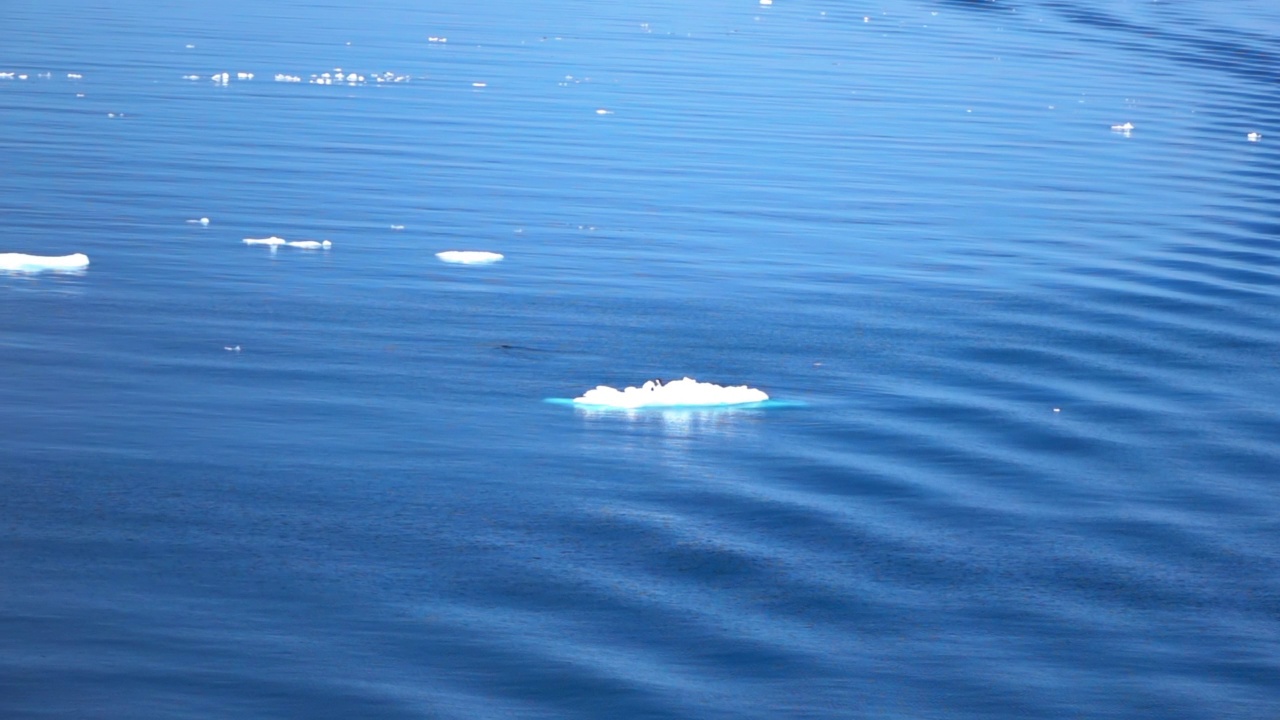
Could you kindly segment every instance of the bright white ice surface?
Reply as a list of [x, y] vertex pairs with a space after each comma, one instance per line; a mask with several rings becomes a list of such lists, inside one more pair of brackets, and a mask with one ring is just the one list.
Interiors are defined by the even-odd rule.
[[267, 238], [244, 238], [243, 242], [248, 245], [257, 245], [278, 246], [283, 245], [287, 242], [282, 238], [272, 236]]
[[306, 241], [293, 241], [284, 243], [289, 246], [305, 249], [326, 249], [332, 247], [332, 242], [328, 240], [319, 241], [310, 240]]
[[455, 251], [445, 251], [437, 253], [436, 257], [445, 262], [467, 264], [479, 264], [496, 262], [504, 258], [503, 254], [484, 251]]
[[63, 256], [41, 256], [18, 253], [0, 253], [0, 270], [19, 271], [59, 270], [71, 270], [84, 268], [89, 265], [89, 259], [85, 254], [79, 253]]
[[768, 395], [760, 390], [744, 386], [720, 386], [713, 383], [703, 383], [687, 377], [661, 385], [650, 380], [639, 387], [630, 387], [620, 390], [607, 386], [598, 386], [573, 400], [578, 404], [624, 408], [690, 406], [719, 406], [760, 402], [768, 400]]

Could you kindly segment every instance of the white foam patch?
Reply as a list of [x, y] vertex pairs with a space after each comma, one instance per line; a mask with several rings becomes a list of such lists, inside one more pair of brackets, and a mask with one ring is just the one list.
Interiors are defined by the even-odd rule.
[[765, 392], [746, 386], [722, 386], [711, 383], [705, 383], [687, 377], [664, 384], [651, 380], [638, 387], [630, 387], [620, 390], [607, 386], [598, 386], [573, 400], [574, 404], [623, 408], [717, 406], [735, 405], [767, 401], [769, 397]]
[[481, 264], [497, 262], [503, 259], [504, 255], [498, 253], [483, 251], [457, 251], [455, 250], [436, 253], [436, 257], [445, 262], [461, 264]]
[[45, 270], [78, 270], [89, 266], [89, 259], [85, 254], [79, 253], [62, 256], [42, 256], [19, 253], [0, 253], [0, 270], [24, 272], [35, 272]]

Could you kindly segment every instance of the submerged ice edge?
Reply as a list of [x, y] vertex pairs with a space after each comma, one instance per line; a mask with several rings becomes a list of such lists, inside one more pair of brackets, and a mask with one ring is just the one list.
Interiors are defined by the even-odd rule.
[[62, 256], [42, 256], [19, 253], [0, 253], [0, 270], [10, 271], [29, 272], [45, 270], [79, 270], [85, 268], [89, 265], [89, 258], [84, 253], [78, 253]]
[[623, 408], [627, 409], [654, 408], [727, 407], [761, 403], [770, 399], [768, 394], [758, 389], [746, 386], [723, 386], [707, 382], [699, 382], [692, 378], [687, 377], [664, 384], [661, 380], [649, 380], [638, 387], [629, 386], [621, 390], [608, 386], [598, 386], [573, 399], [574, 404], [585, 406]]

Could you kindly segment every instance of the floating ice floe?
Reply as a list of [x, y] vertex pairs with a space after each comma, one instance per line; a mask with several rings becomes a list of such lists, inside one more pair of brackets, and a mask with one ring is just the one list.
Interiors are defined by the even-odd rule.
[[198, 224], [204, 226], [208, 226], [210, 223], [210, 219], [207, 217], [203, 217], [196, 219], [188, 219], [186, 222], [189, 224]]
[[265, 238], [244, 238], [243, 241], [245, 245], [260, 245], [270, 247], [273, 251], [282, 246], [286, 246], [309, 250], [314, 249], [326, 249], [331, 248], [333, 243], [328, 240], [314, 241], [316, 240], [291, 241], [287, 241], [283, 238], [273, 236]]
[[66, 76], [69, 79], [83, 79], [83, 75], [78, 73], [67, 73]]
[[287, 241], [279, 237], [271, 236], [266, 238], [244, 238], [243, 241], [245, 245], [263, 245], [276, 247], [286, 244]]
[[601, 108], [595, 111], [597, 115], [611, 115], [615, 113], [607, 109]]
[[5, 271], [28, 272], [36, 272], [46, 270], [62, 271], [83, 269], [89, 265], [89, 259], [85, 254], [79, 253], [62, 256], [42, 256], [19, 253], [0, 253], [0, 270]]
[[1246, 135], [1248, 141], [1252, 142], [1256, 142], [1260, 141], [1262, 137], [1261, 133], [1255, 132], [1251, 132]]
[[482, 264], [496, 262], [503, 259], [504, 255], [497, 253], [485, 251], [458, 251], [454, 250], [436, 253], [436, 257], [445, 262], [460, 264]]
[[1110, 129], [1113, 131], [1122, 133], [1127, 136], [1136, 128], [1131, 122], [1126, 122], [1122, 124], [1112, 125]]
[[711, 383], [705, 383], [687, 377], [664, 384], [659, 381], [648, 381], [639, 387], [630, 387], [620, 390], [607, 386], [598, 386], [573, 399], [573, 404], [621, 408], [721, 406], [738, 405], [764, 402], [770, 398], [764, 391], [746, 386], [722, 386]]

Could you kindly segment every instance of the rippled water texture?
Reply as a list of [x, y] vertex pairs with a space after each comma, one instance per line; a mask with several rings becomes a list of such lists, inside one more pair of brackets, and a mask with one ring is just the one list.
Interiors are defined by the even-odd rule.
[[[1274, 718], [1280, 705], [1280, 272], [1280, 4], [1260, 1], [1006, 1], [509, 3], [102, 3], [7, 1], [0, 8], [0, 253], [90, 257], [74, 272], [0, 272], [0, 717], [23, 718]], [[762, 407], [621, 411], [543, 402], [591, 389], [682, 377], [761, 388], [776, 402]], [[500, 252], [501, 263], [448, 264], [445, 251]], [[271, 237], [321, 244], [273, 247], [242, 242]]]

